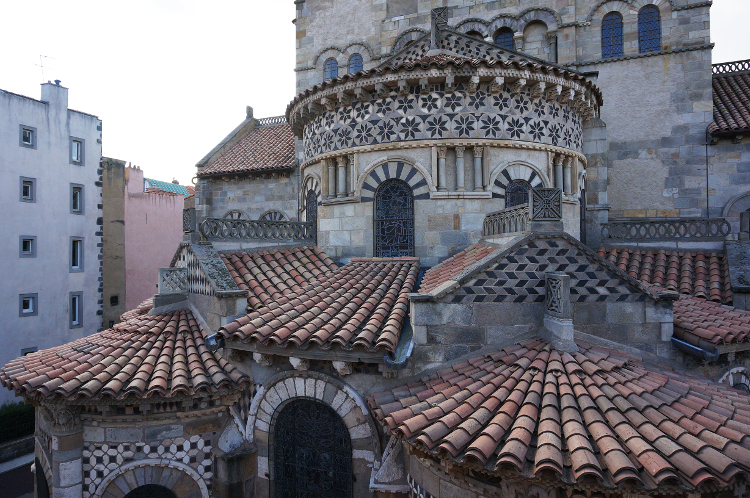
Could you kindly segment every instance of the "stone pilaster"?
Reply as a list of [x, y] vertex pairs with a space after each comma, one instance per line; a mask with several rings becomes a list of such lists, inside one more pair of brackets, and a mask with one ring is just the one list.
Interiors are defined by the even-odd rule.
[[447, 191], [446, 182], [446, 161], [447, 147], [438, 147], [437, 151], [438, 153], [438, 180], [437, 191]]
[[346, 170], [348, 161], [346, 156], [338, 156], [337, 159], [338, 170], [337, 189], [337, 197], [341, 198], [346, 197], [347, 193], [346, 182]]
[[333, 159], [327, 159], [328, 173], [328, 188], [327, 197], [330, 199], [336, 197], [336, 178], [335, 165]]
[[482, 165], [483, 147], [473, 147], [473, 159], [474, 187], [474, 191], [483, 191], [483, 169]]
[[81, 497], [83, 490], [83, 470], [82, 466], [83, 436], [80, 414], [80, 409], [76, 407], [42, 404], [37, 413], [41, 415], [50, 432], [52, 451], [52, 459], [51, 463], [53, 496], [60, 497]]
[[456, 154], [456, 191], [465, 191], [465, 178], [464, 157], [465, 147], [461, 146], [455, 148]]

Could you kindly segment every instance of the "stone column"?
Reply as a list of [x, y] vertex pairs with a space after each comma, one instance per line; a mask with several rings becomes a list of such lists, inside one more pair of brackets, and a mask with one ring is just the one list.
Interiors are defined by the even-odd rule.
[[455, 148], [456, 154], [456, 191], [465, 191], [465, 180], [464, 157], [465, 147], [460, 146]]
[[483, 191], [483, 169], [482, 165], [483, 147], [473, 147], [473, 162], [474, 184], [474, 191]]
[[571, 189], [571, 174], [572, 158], [566, 157], [563, 162], [564, 171], [563, 178], [563, 190], [565, 194], [571, 194], [572, 190]]
[[328, 169], [328, 190], [327, 195], [328, 199], [336, 197], [336, 178], [335, 167], [333, 159], [327, 159]]
[[82, 463], [83, 435], [79, 407], [44, 404], [36, 413], [37, 417], [41, 415], [44, 419], [44, 424], [53, 440], [52, 458], [50, 463], [53, 477], [52, 487], [54, 496], [66, 497], [71, 496], [81, 496], [83, 491], [83, 476]]
[[555, 187], [562, 190], [564, 185], [563, 184], [563, 164], [564, 156], [560, 155], [556, 155], [554, 160], [555, 168], [555, 176], [554, 181]]
[[437, 191], [446, 191], [446, 159], [447, 147], [438, 147], [437, 151], [438, 153], [438, 180]]
[[347, 160], [347, 156], [338, 156], [337, 159], [338, 166], [337, 193], [337, 197], [341, 198], [345, 197], [347, 193], [346, 182], [346, 169], [348, 161]]
[[355, 156], [356, 155], [352, 154], [347, 157], [349, 158], [348, 165], [348, 175], [349, 181], [347, 184], [347, 191], [349, 196], [353, 196], [355, 187], [354, 184], [354, 180], [356, 176], [354, 172], [355, 168]]
[[520, 53], [523, 49], [523, 33], [521, 32], [517, 32], [515, 33], [514, 34], [514, 42], [515, 50]]

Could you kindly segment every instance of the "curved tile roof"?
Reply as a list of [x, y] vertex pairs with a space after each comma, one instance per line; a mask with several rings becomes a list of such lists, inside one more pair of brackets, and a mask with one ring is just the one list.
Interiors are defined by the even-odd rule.
[[153, 307], [153, 298], [148, 298], [138, 305], [135, 309], [127, 311], [120, 316], [120, 321], [122, 322], [138, 316], [147, 314]]
[[421, 282], [419, 292], [429, 292], [455, 277], [495, 251], [498, 247], [487, 245], [481, 241], [459, 252], [442, 262], [426, 271]]
[[750, 72], [727, 74], [714, 74], [712, 80], [714, 109], [713, 113], [714, 121], [709, 127], [710, 133], [721, 133], [744, 132], [750, 131]]
[[606, 489], [627, 486], [653, 491], [670, 485], [683, 489], [715, 490], [730, 487], [741, 473], [746, 480], [750, 469], [750, 397], [730, 387], [643, 364], [640, 359], [624, 353], [579, 342], [580, 352], [569, 354], [556, 351], [543, 341], [536, 338], [444, 369], [427, 378], [390, 391], [372, 395], [368, 401], [377, 419], [393, 434], [420, 450], [491, 477], [508, 473], [534, 480], [551, 471], [563, 485], [597, 484]]
[[750, 311], [742, 310], [697, 298], [683, 298], [673, 304], [674, 322], [674, 334], [677, 338], [691, 342], [686, 334], [690, 334], [716, 345], [750, 342]]
[[290, 291], [267, 305], [222, 327], [220, 331], [226, 338], [265, 345], [294, 346], [304, 349], [314, 345], [326, 350], [335, 346], [345, 350], [359, 349], [369, 352], [384, 351], [391, 352], [395, 351], [403, 324], [408, 314], [409, 305], [407, 294], [414, 290], [419, 272], [418, 258], [352, 258], [349, 263], [333, 272], [327, 273], [297, 292]]
[[648, 284], [652, 284], [670, 291], [674, 291], [722, 303], [732, 303], [732, 297], [727, 258], [723, 254], [700, 252], [683, 252], [660, 250], [644, 250], [624, 248], [608, 248], [600, 247], [598, 254], [634, 278]]
[[276, 125], [257, 126], [246, 134], [235, 143], [204, 167], [198, 170], [197, 177], [214, 175], [248, 173], [292, 169], [297, 165], [294, 154], [294, 137], [290, 126], [285, 123]]
[[204, 341], [204, 335], [189, 309], [150, 316], [142, 314], [134, 316], [112, 328], [61, 346], [33, 353], [9, 362], [0, 371], [0, 383], [20, 395], [46, 399], [82, 400], [115, 399], [147, 399], [152, 397], [197, 396], [223, 393], [249, 385], [251, 379], [219, 356], [207, 350]]
[[239, 289], [248, 291], [248, 306], [252, 309], [257, 309], [277, 301], [289, 292], [298, 293], [307, 285], [336, 270], [339, 266], [316, 246], [288, 249], [275, 249], [246, 253], [242, 252], [221, 254], [222, 259]]

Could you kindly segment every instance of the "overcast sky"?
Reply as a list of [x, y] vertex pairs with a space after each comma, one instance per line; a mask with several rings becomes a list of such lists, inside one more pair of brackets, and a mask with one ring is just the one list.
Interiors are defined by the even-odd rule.
[[[99, 116], [103, 121], [103, 155], [139, 164], [147, 177], [170, 181], [175, 178], [185, 185], [194, 177], [196, 163], [245, 118], [245, 106], [252, 105], [256, 117], [281, 116], [295, 94], [294, 73], [294, 4], [292, 0], [211, 0], [131, 0], [127, 1], [79, 0], [1, 1], [4, 24], [0, 34], [0, 88], [39, 99], [41, 81], [60, 79], [69, 90], [69, 107]], [[715, 62], [750, 59], [750, 32], [746, 23], [750, 16], [750, 0], [713, 0], [711, 28]]]

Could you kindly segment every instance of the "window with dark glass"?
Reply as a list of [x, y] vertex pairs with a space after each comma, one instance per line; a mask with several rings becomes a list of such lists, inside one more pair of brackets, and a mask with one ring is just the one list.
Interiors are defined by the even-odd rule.
[[501, 28], [495, 35], [495, 44], [504, 49], [511, 50], [515, 50], [514, 37], [513, 31], [509, 28]]
[[324, 79], [327, 80], [338, 77], [338, 66], [337, 62], [335, 58], [330, 58], [325, 61], [324, 68]]
[[611, 12], [604, 16], [602, 23], [601, 34], [602, 58], [607, 58], [620, 57], [624, 55], [623, 44], [623, 20], [622, 15], [618, 12]]
[[638, 16], [639, 49], [639, 53], [644, 53], [661, 50], [661, 36], [660, 13], [657, 7], [653, 5], [647, 5], [640, 10]]
[[512, 180], [507, 186], [505, 190], [505, 202], [506, 208], [528, 204], [529, 198], [529, 191], [531, 188], [528, 182], [521, 180]]
[[484, 39], [483, 35], [479, 31], [473, 30], [466, 32], [466, 36], [467, 34], [468, 36], [480, 39]]
[[375, 257], [391, 257], [414, 256], [414, 218], [413, 195], [411, 188], [406, 182], [392, 178], [382, 183], [376, 192], [375, 201]]
[[80, 291], [78, 292], [72, 292], [69, 294], [70, 300], [70, 328], [77, 328], [82, 326], [82, 311], [83, 313], [82, 292]]
[[349, 73], [355, 73], [363, 69], [363, 59], [361, 55], [355, 52], [349, 59]]

